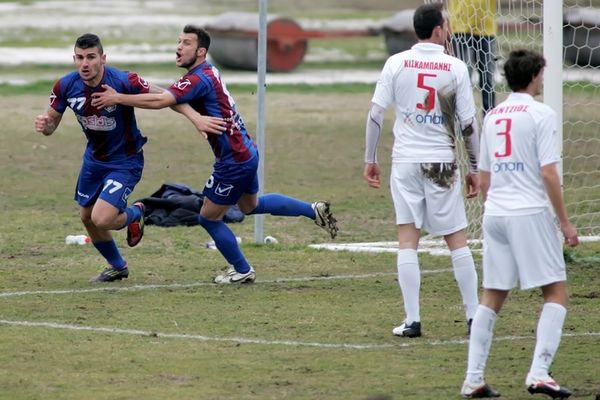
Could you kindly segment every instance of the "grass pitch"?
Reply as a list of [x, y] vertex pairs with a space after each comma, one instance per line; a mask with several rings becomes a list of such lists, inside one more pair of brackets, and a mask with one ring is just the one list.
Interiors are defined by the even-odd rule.
[[[64, 236], [83, 231], [72, 196], [85, 140], [72, 114], [67, 112], [57, 133], [47, 138], [33, 132], [33, 119], [47, 104], [46, 94], [0, 96], [2, 111], [0, 189], [0, 321], [0, 399], [425, 399], [458, 398], [466, 364], [467, 348], [464, 315], [448, 257], [422, 256], [422, 309], [424, 338], [410, 340], [391, 336], [391, 328], [403, 318], [394, 255], [309, 250], [309, 244], [329, 241], [326, 233], [304, 219], [265, 217], [265, 234], [279, 238], [279, 245], [269, 246], [253, 244], [253, 218], [231, 226], [243, 240], [242, 249], [258, 271], [255, 285], [224, 287], [209, 284], [213, 275], [225, 263], [218, 253], [203, 246], [210, 237], [199, 227], [169, 229], [148, 226], [143, 242], [136, 249], [125, 248], [125, 231], [114, 235], [131, 267], [130, 280], [101, 286], [86, 283], [104, 265], [91, 246], [65, 246]], [[348, 91], [348, 87], [333, 86], [313, 91], [293, 90], [268, 93], [265, 192], [277, 191], [311, 201], [328, 198], [340, 223], [339, 242], [391, 241], [396, 237], [389, 189], [371, 190], [362, 180], [364, 128], [372, 87]], [[600, 353], [600, 327], [597, 261], [598, 245], [586, 244], [568, 253], [571, 300], [561, 347], [552, 369], [559, 382], [574, 390], [574, 398], [592, 399], [600, 390], [595, 357]], [[166, 181], [177, 181], [201, 189], [211, 169], [212, 153], [187, 121], [172, 111], [137, 111], [138, 123], [148, 138], [145, 173], [131, 199], [146, 197]], [[538, 310], [542, 300], [537, 291], [513, 293], [499, 319], [488, 368], [488, 381], [509, 399], [531, 399], [524, 389], [524, 378], [529, 367]], [[256, 98], [251, 89], [230, 88], [250, 129], [254, 131]], [[379, 147], [384, 175], [388, 177], [391, 137], [388, 133]], [[392, 129], [392, 111], [385, 123], [386, 133]]]

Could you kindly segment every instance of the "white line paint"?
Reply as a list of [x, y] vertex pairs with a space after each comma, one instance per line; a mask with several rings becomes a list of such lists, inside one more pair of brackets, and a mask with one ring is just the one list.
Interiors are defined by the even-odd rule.
[[[136, 291], [158, 289], [183, 289], [196, 287], [215, 286], [215, 284], [207, 282], [195, 282], [186, 284], [158, 284], [138, 285], [119, 287], [118, 286], [72, 289], [41, 290], [31, 291], [20, 291], [0, 292], [0, 298], [13, 297], [31, 295], [54, 295], [101, 292], [115, 292]], [[284, 278], [272, 280], [258, 280], [254, 284], [275, 284], [293, 282], [303, 282], [318, 281], [339, 280], [362, 279], [390, 276], [396, 276], [395, 272], [391, 273], [378, 273], [351, 275], [339, 275], [310, 277]], [[421, 274], [434, 274], [451, 272], [453, 269], [438, 269], [434, 270], [422, 270]]]
[[[110, 327], [97, 327], [47, 322], [20, 321], [10, 320], [0, 320], [2, 325], [66, 330], [128, 335], [154, 337], [158, 338], [192, 340], [208, 342], [227, 342], [247, 344], [272, 345], [278, 345], [294, 347], [309, 347], [339, 349], [366, 350], [396, 348], [405, 348], [419, 346], [439, 346], [462, 345], [469, 343], [467, 339], [425, 341], [419, 340], [404, 341], [400, 343], [369, 343], [361, 344], [308, 342], [280, 340], [268, 340], [256, 338], [232, 337], [214, 337], [192, 334], [166, 333], [133, 329], [125, 329]], [[494, 338], [494, 341], [504, 341], [535, 340], [534, 336], [506, 336]], [[566, 333], [562, 336], [568, 338], [575, 337], [595, 337], [600, 336], [600, 332]]]

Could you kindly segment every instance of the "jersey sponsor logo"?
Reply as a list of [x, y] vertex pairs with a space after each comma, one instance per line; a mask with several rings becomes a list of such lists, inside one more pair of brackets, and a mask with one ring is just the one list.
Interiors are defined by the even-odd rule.
[[99, 116], [93, 115], [88, 117], [77, 115], [77, 119], [84, 129], [89, 130], [104, 131], [108, 131], [116, 129], [116, 122], [115, 118], [103, 116]]
[[425, 124], [442, 125], [445, 123], [445, 119], [443, 115], [433, 114], [427, 114], [423, 115], [418, 113], [415, 117], [415, 121], [420, 124]]
[[494, 162], [492, 168], [493, 168], [493, 172], [511, 172], [509, 173], [516, 172], [523, 172], [524, 170], [524, 163], [522, 162], [514, 162], [510, 161], [512, 162]]
[[228, 196], [232, 190], [234, 186], [232, 184], [228, 184], [218, 183], [218, 184], [214, 191], [216, 195], [224, 197]]
[[175, 83], [174, 86], [179, 90], [183, 91], [188, 87], [192, 85], [191, 81], [188, 79], [184, 79], [186, 80], [181, 80]]

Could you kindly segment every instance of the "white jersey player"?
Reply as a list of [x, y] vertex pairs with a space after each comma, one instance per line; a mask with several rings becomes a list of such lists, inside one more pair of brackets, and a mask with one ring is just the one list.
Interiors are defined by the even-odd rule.
[[472, 255], [467, 245], [465, 230], [467, 223], [462, 195], [461, 180], [455, 157], [456, 131], [463, 135], [470, 163], [470, 170], [466, 177], [467, 197], [475, 197], [478, 191], [477, 160], [479, 139], [471, 84], [465, 63], [444, 53], [444, 45], [448, 36], [448, 22], [440, 3], [423, 5], [414, 12], [414, 26], [419, 42], [409, 50], [392, 56], [387, 60], [376, 87], [366, 125], [366, 145], [364, 177], [371, 188], [380, 188], [380, 170], [377, 159], [377, 149], [386, 107], [394, 103], [396, 114], [390, 183], [398, 228], [399, 248], [397, 256], [398, 279], [402, 293], [406, 315], [404, 322], [393, 330], [394, 336], [421, 337], [421, 321], [419, 301], [420, 275], [417, 252], [421, 229], [444, 237], [450, 250], [455, 277], [459, 286], [465, 308], [466, 320], [469, 327], [477, 306], [477, 276]]
[[559, 158], [556, 140], [556, 113], [547, 106], [534, 100], [533, 96], [541, 93], [545, 61], [542, 56], [527, 50], [512, 51], [504, 66], [506, 79], [513, 92], [507, 99], [489, 112], [484, 121], [480, 160], [481, 188], [485, 203], [483, 226], [484, 242], [483, 269], [483, 296], [473, 321], [470, 341], [467, 374], [462, 390], [463, 397], [470, 398], [498, 397], [499, 393], [489, 387], [484, 380], [484, 371], [493, 334], [494, 323], [509, 291], [519, 283], [522, 289], [542, 287], [544, 305], [539, 319], [533, 360], [525, 384], [530, 393], [542, 393], [555, 398], [567, 398], [571, 394], [569, 390], [558, 385], [549, 375], [548, 371], [559, 345], [566, 312], [567, 295], [565, 265], [560, 241], [548, 200], [552, 205], [567, 244], [575, 247], [578, 243], [577, 232], [569, 221], [563, 199], [559, 176], [556, 168]]

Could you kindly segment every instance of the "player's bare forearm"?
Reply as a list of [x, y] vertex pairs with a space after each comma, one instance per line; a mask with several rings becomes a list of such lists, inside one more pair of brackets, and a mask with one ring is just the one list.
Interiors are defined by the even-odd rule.
[[227, 123], [221, 118], [201, 115], [188, 104], [185, 103], [172, 106], [170, 107], [174, 110], [186, 116], [198, 131], [202, 135], [207, 139], [207, 134], [214, 134], [221, 135], [225, 129]]
[[56, 129], [61, 121], [62, 115], [51, 108], [47, 113], [36, 116], [34, 123], [34, 127], [37, 132], [47, 136], [51, 135]]
[[482, 199], [485, 202], [487, 198], [487, 194], [489, 189], [491, 176], [489, 171], [480, 171], [479, 174], [479, 186]]
[[548, 197], [552, 205], [558, 219], [561, 224], [568, 222], [568, 216], [563, 197], [561, 184], [559, 175], [556, 169], [556, 164], [551, 164], [543, 167], [541, 173]]

